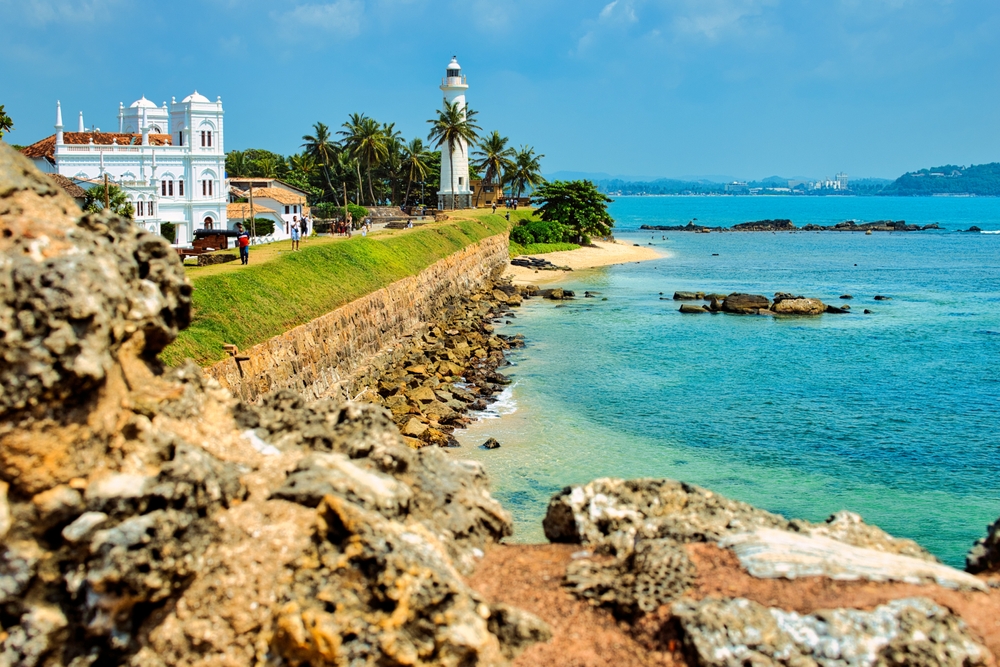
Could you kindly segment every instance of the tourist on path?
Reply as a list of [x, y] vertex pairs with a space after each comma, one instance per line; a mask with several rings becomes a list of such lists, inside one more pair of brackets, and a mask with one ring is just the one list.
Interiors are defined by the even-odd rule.
[[237, 223], [236, 228], [238, 232], [237, 240], [239, 247], [240, 256], [242, 265], [247, 265], [249, 260], [249, 254], [250, 236], [241, 223]]
[[291, 231], [292, 251], [298, 251], [300, 243], [301, 233], [298, 218], [293, 216], [293, 221], [291, 227]]

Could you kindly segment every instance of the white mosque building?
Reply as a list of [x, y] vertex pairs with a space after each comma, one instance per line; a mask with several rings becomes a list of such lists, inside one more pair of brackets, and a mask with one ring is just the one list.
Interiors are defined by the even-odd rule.
[[224, 116], [221, 98], [213, 102], [196, 91], [179, 102], [174, 98], [169, 105], [158, 106], [143, 96], [128, 107], [119, 104], [117, 132], [102, 132], [99, 128], [86, 129], [81, 111], [77, 132], [64, 132], [61, 105], [57, 102], [55, 134], [21, 150], [41, 171], [66, 177], [86, 187], [101, 184], [105, 178], [122, 188], [135, 207], [135, 223], [159, 234], [162, 222], [176, 224], [176, 246], [190, 245], [195, 229], [226, 227], [228, 192], [225, 181]]
[[[452, 150], [451, 161], [447, 157], [448, 144], [442, 145], [442, 153], [440, 179], [440, 189], [438, 193], [438, 210], [471, 208], [473, 192], [469, 180], [469, 148], [465, 140], [459, 140]], [[450, 104], [457, 104], [459, 109], [464, 113], [466, 106], [467, 77], [463, 76], [457, 57], [453, 57], [448, 66], [440, 87], [444, 94], [444, 100]]]

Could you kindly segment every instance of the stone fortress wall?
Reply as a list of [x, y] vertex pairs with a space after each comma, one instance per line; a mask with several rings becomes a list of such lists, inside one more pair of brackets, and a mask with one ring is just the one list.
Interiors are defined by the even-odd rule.
[[485, 239], [436, 262], [416, 275], [405, 278], [269, 340], [237, 353], [244, 362], [232, 357], [205, 369], [207, 373], [242, 401], [255, 402], [268, 392], [280, 389], [291, 389], [310, 399], [334, 396], [348, 396], [370, 376], [374, 376], [397, 361], [398, 342], [416, 331], [438, 311], [449, 298], [476, 290], [507, 265], [509, 254], [507, 235], [497, 235]]

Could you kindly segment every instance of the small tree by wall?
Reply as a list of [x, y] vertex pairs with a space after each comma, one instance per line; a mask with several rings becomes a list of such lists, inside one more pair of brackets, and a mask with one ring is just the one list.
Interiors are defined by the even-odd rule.
[[592, 182], [584, 180], [575, 181], [556, 181], [544, 184], [537, 188], [531, 200], [540, 206], [535, 212], [536, 216], [547, 222], [556, 222], [569, 228], [575, 236], [576, 243], [585, 243], [585, 237], [610, 235], [614, 222], [607, 210], [607, 206], [612, 200], [598, 190]]

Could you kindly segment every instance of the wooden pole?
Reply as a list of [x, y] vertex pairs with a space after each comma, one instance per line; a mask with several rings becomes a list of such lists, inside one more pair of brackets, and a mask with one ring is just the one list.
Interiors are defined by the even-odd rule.
[[250, 221], [251, 235], [254, 240], [256, 238], [255, 229], [255, 218], [253, 206], [253, 196], [252, 192], [253, 186], [252, 181], [249, 190], [249, 202], [250, 210], [249, 208]]
[[108, 185], [108, 176], [106, 172], [104, 175], [104, 198], [105, 210], [110, 209], [110, 199]]

